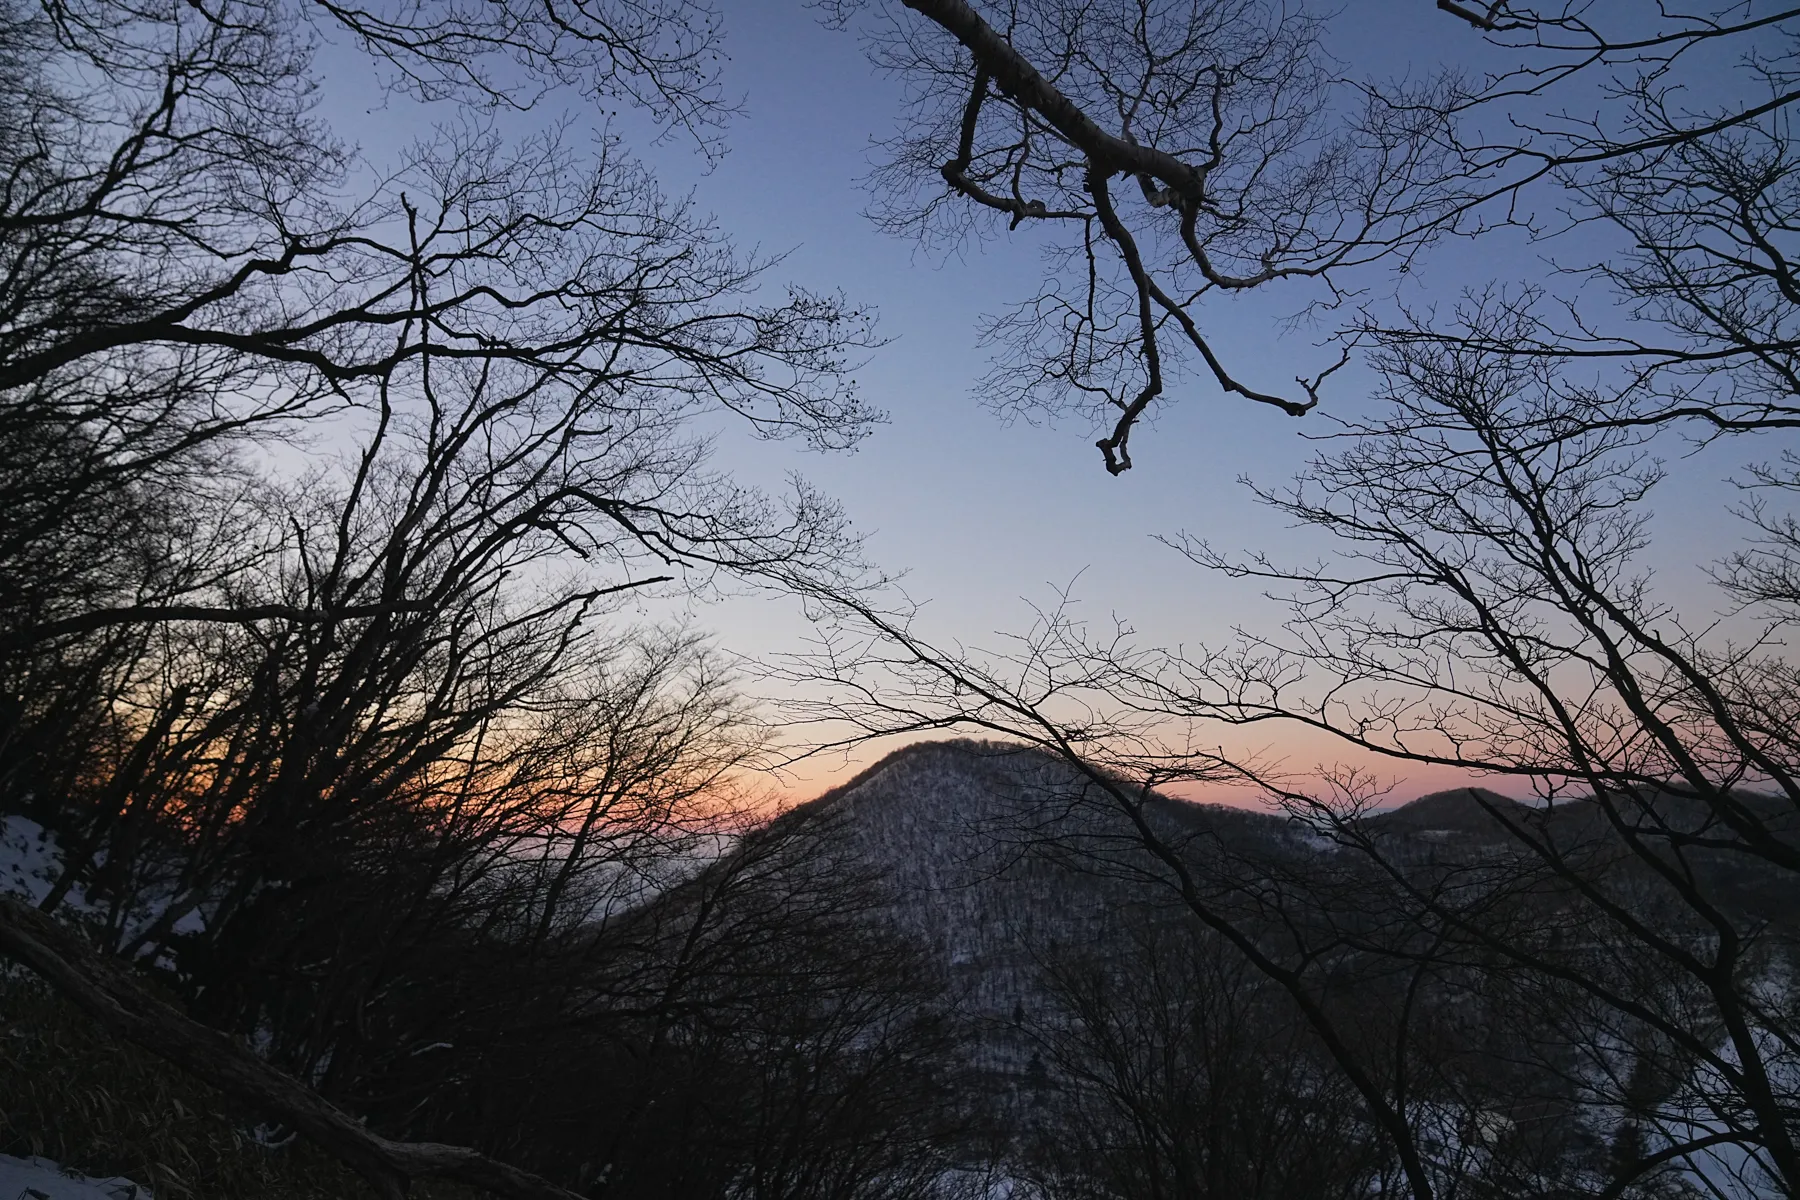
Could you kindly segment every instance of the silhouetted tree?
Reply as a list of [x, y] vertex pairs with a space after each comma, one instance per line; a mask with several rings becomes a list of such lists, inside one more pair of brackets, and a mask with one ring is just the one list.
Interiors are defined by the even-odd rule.
[[[723, 820], [763, 737], [700, 639], [623, 618], [623, 599], [657, 585], [702, 586], [713, 575], [854, 570], [854, 548], [834, 507], [800, 485], [785, 499], [743, 489], [711, 468], [695, 419], [721, 412], [755, 435], [847, 446], [873, 421], [846, 375], [870, 323], [836, 296], [765, 289], [767, 260], [739, 253], [688, 203], [668, 198], [614, 137], [579, 146], [565, 121], [510, 140], [482, 112], [492, 104], [533, 105], [549, 90], [631, 100], [709, 153], [718, 149], [717, 20], [686, 1], [498, 6], [22, 2], [0, 6], [0, 552], [0, 809], [36, 814], [61, 835], [66, 866], [40, 907], [75, 914], [109, 953], [157, 967], [204, 1021], [253, 1037], [266, 1058], [331, 1097], [406, 1126], [396, 1097], [371, 1095], [370, 1082], [533, 985], [577, 987], [576, 952], [608, 912], [642, 901], [721, 846]], [[423, 1158], [384, 1150], [178, 1017], [133, 994], [116, 1026], [321, 1137], [390, 1194]], [[369, 162], [337, 141], [316, 110], [312, 26], [347, 34], [384, 81], [442, 116], [435, 130], [391, 163]], [[56, 967], [57, 945], [17, 917], [18, 953], [73, 989], [82, 971]], [[466, 959], [507, 973], [484, 991], [458, 963]]]
[[[1020, 5], [999, 11], [921, 0], [894, 10], [878, 52], [917, 87], [918, 119], [894, 146], [895, 221], [921, 230], [983, 207], [1063, 234], [1044, 293], [1001, 320], [1000, 402], [1108, 410], [1102, 452], [1117, 473], [1132, 426], [1163, 391], [1180, 349], [1227, 390], [1237, 390], [1199, 328], [1208, 294], [1313, 277], [1343, 301], [1359, 264], [1410, 267], [1439, 235], [1534, 239], [1599, 297], [1555, 293], [1556, 278], [1478, 288], [1455, 314], [1411, 314], [1368, 298], [1345, 325], [1383, 381], [1372, 406], [1336, 415], [1326, 447], [1291, 489], [1258, 489], [1261, 501], [1334, 545], [1336, 556], [1305, 566], [1217, 549], [1204, 532], [1167, 538], [1201, 568], [1272, 588], [1282, 630], [1145, 648], [1122, 622], [1094, 629], [1052, 608], [1012, 655], [946, 652], [918, 635], [904, 606], [819, 591], [847, 636], [793, 665], [793, 677], [849, 685], [817, 713], [881, 733], [961, 724], [1043, 745], [1073, 764], [1143, 858], [1112, 857], [1105, 869], [1157, 870], [1195, 916], [1289, 999], [1421, 1200], [1467, 1187], [1567, 1188], [1612, 1196], [1671, 1187], [1670, 1166], [1733, 1174], [1762, 1190], [1799, 1188], [1796, 1035], [1787, 998], [1795, 951], [1796, 814], [1788, 637], [1797, 578], [1793, 455], [1743, 471], [1747, 541], [1711, 565], [1728, 610], [1716, 619], [1658, 594], [1647, 565], [1649, 501], [1666, 473], [1654, 444], [1680, 431], [1779, 437], [1793, 422], [1792, 139], [1794, 11], [1439, 4], [1448, 30], [1485, 40], [1486, 73], [1446, 72], [1417, 86], [1330, 84], [1322, 21], [1260, 5]], [[1367, 1014], [1333, 1005], [1334, 970], [1416, 979], [1416, 997], [1504, 998], [1557, 1015], [1549, 1031], [1509, 1030], [1528, 1082], [1613, 1146], [1601, 1162], [1510, 1134], [1480, 1156], [1445, 1131], [1445, 1105], [1481, 1111], [1471, 1028], [1365, 1039]], [[1232, 727], [1299, 728], [1388, 762], [1464, 768], [1536, 791], [1530, 806], [1472, 792], [1446, 841], [1373, 811], [1384, 793], [1372, 775], [1346, 769], [1313, 786], [1219, 745]], [[1310, 870], [1222, 858], [1159, 820], [1157, 790], [1225, 779], [1255, 782], [1331, 847]], [[1298, 413], [1312, 406], [1316, 376], [1300, 397], [1252, 394]]]
[[[910, 104], [872, 179], [878, 221], [933, 244], [1031, 229], [1048, 249], [1043, 287], [987, 321], [996, 361], [981, 391], [999, 409], [1074, 415], [1094, 423], [1108, 471], [1130, 468], [1129, 435], [1190, 376], [1297, 417], [1315, 408], [1322, 385], [1369, 336], [1456, 336], [1372, 304], [1389, 293], [1380, 272], [1410, 273], [1432, 243], [1446, 237], [1549, 239], [1558, 265], [1589, 271], [1670, 336], [1656, 337], [1598, 305], [1546, 301], [1528, 340], [1482, 339], [1489, 350], [1592, 355], [1658, 381], [1630, 419], [1696, 418], [1723, 429], [1790, 425], [1793, 357], [1789, 128], [1799, 98], [1791, 58], [1797, 15], [1791, 8], [1465, 4], [1439, 2], [1451, 64], [1466, 39], [1471, 63], [1395, 80], [1361, 79], [1336, 54], [1326, 12], [1253, 0], [971, 3], [966, 0], [832, 1], [833, 20], [862, 23], [876, 63], [907, 83]], [[1209, 299], [1280, 288], [1320, 314], [1353, 310], [1294, 384], [1255, 379], [1207, 332]]]
[[1383, 1159], [1359, 1103], [1265, 980], [1209, 937], [1176, 920], [1132, 914], [1093, 945], [1059, 948], [1048, 955], [1041, 972], [1050, 1008], [1037, 1027], [1054, 1096], [1038, 1154], [1046, 1162], [1054, 1194], [1128, 1197], [1361, 1196], [1382, 1176]]
[[[1470, 347], [1411, 342], [1388, 357], [1388, 412], [1354, 424], [1291, 490], [1259, 493], [1277, 511], [1338, 539], [1336, 561], [1289, 570], [1262, 554], [1231, 558], [1196, 538], [1176, 543], [1201, 567], [1290, 589], [1285, 633], [1183, 650], [1135, 646], [1127, 630], [1091, 631], [1063, 610], [1050, 612], [1015, 658], [945, 655], [910, 632], [903, 618], [838, 599], [853, 628], [883, 635], [875, 656], [799, 662], [801, 676], [846, 679], [877, 703], [825, 703], [821, 713], [880, 731], [961, 721], [1043, 745], [1079, 768], [1089, 805], [1109, 806], [1141, 859], [1110, 850], [1099, 862], [1159, 874], [1203, 923], [1288, 995], [1406, 1169], [1414, 1195], [1445, 1195], [1486, 1164], [1442, 1174], [1441, 1104], [1481, 1104], [1477, 1073], [1442, 1070], [1441, 1050], [1405, 1066], [1421, 1043], [1404, 1028], [1370, 1041], [1366, 1016], [1331, 1002], [1336, 972], [1412, 975], [1420, 997], [1503, 995], [1559, 1016], [1542, 1037], [1520, 1029], [1515, 1054], [1553, 1076], [1589, 1130], [1617, 1132], [1619, 1153], [1577, 1186], [1614, 1196], [1654, 1186], [1666, 1166], [1737, 1154], [1754, 1186], [1792, 1189], [1797, 1032], [1784, 997], [1795, 959], [1796, 798], [1792, 793], [1791, 671], [1780, 642], [1793, 617], [1779, 595], [1748, 594], [1742, 580], [1781, 567], [1779, 542], [1728, 560], [1723, 582], [1753, 602], [1738, 636], [1687, 627], [1642, 571], [1647, 499], [1663, 474], [1644, 449], [1658, 429], [1601, 421], [1611, 397], [1559, 386], [1555, 372]], [[1420, 829], [1374, 811], [1385, 792], [1365, 769], [1328, 774], [1316, 787], [1219, 748], [1215, 729], [1276, 723], [1322, 732], [1390, 761], [1459, 768], [1535, 788], [1530, 806], [1472, 790], [1445, 825]], [[1327, 847], [1300, 858], [1224, 854], [1159, 816], [1158, 788], [1226, 779], [1256, 782]]]

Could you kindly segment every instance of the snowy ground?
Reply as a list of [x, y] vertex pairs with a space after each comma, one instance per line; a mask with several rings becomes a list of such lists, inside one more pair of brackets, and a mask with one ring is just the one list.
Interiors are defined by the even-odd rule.
[[[95, 1179], [65, 1170], [46, 1158], [21, 1158], [0, 1154], [0, 1200], [150, 1200], [150, 1190], [123, 1178]], [[16, 816], [0, 816], [0, 894], [9, 894], [37, 904], [46, 895], [61, 871], [61, 855], [54, 839], [33, 821]], [[86, 909], [86, 901], [78, 886], [71, 890], [67, 902], [71, 909]]]
[[[16, 815], [0, 815], [0, 894], [15, 895], [35, 905], [46, 896], [61, 872], [61, 852], [53, 836], [32, 820]], [[65, 903], [73, 909], [84, 909], [87, 903], [78, 884], [71, 890]], [[16, 1200], [13, 1196], [0, 1187], [0, 1200]]]
[[152, 1194], [149, 1190], [127, 1180], [118, 1178], [100, 1180], [66, 1172], [48, 1158], [20, 1158], [0, 1154], [0, 1200], [150, 1200]]
[[[15, 896], [35, 906], [46, 897], [63, 872], [63, 854], [54, 834], [28, 818], [16, 815], [0, 815], [0, 894]], [[135, 903], [123, 916], [120, 941], [126, 941], [153, 925], [164, 913], [174, 894], [173, 887], [145, 887]], [[106, 905], [91, 902], [79, 882], [68, 889], [58, 910], [59, 915], [106, 919]], [[172, 925], [173, 934], [195, 934], [205, 929], [205, 919], [200, 909], [191, 909]], [[173, 965], [166, 957], [157, 959], [157, 964], [168, 968]], [[0, 1190], [0, 1200], [16, 1199]], [[95, 861], [103, 861], [103, 851]]]

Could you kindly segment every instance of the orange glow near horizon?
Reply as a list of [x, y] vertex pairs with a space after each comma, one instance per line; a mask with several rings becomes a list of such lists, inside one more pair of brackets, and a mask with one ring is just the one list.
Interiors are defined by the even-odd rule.
[[[1506, 794], [1522, 794], [1521, 788], [1466, 769], [1398, 761], [1366, 752], [1350, 754], [1342, 742], [1310, 730], [1282, 746], [1260, 743], [1231, 748], [1245, 759], [1279, 765], [1282, 782], [1298, 791], [1312, 791], [1322, 780], [1322, 774], [1352, 766], [1374, 779], [1385, 796], [1376, 803], [1396, 806], [1435, 792], [1477, 785]], [[810, 757], [770, 773], [770, 807], [778, 811], [817, 799], [906, 746], [933, 741], [951, 741], [974, 735], [936, 731], [871, 741], [853, 749]], [[1275, 807], [1266, 790], [1250, 782], [1192, 782], [1167, 788], [1167, 793], [1189, 801], [1265, 811]]]

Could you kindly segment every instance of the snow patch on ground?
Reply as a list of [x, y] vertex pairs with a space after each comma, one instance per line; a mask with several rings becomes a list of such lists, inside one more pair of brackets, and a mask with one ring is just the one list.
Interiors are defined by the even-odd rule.
[[123, 1178], [97, 1179], [66, 1171], [53, 1161], [42, 1157], [21, 1158], [0, 1154], [0, 1200], [152, 1200], [151, 1190]]
[[[34, 906], [43, 900], [62, 873], [62, 853], [54, 835], [33, 820], [17, 815], [0, 815], [0, 893], [21, 897]], [[80, 885], [71, 888], [63, 904], [80, 911], [88, 906]], [[0, 1200], [16, 1200], [1, 1188]]]
[[[151, 1190], [124, 1178], [96, 1179], [66, 1170], [54, 1161], [40, 1157], [22, 1158], [0, 1154], [0, 1200], [151, 1200]], [[62, 871], [62, 853], [53, 835], [32, 820], [17, 815], [0, 816], [0, 894], [12, 895], [36, 906], [49, 892]], [[64, 902], [70, 909], [85, 910], [89, 906], [80, 886], [71, 889]]]
[[[46, 897], [63, 871], [63, 853], [55, 834], [28, 818], [14, 814], [0, 816], [0, 894], [15, 896], [36, 907]], [[173, 884], [145, 886], [136, 905], [120, 918], [119, 942], [123, 945], [154, 925], [178, 896]], [[106, 918], [105, 906], [90, 902], [81, 883], [72, 884], [61, 903], [58, 913]], [[172, 935], [189, 935], [204, 932], [207, 923], [203, 905], [195, 906], [188, 900], [189, 907], [171, 927]], [[1, 1190], [0, 1200], [16, 1200]], [[167, 967], [174, 965], [165, 958], [158, 964]]]

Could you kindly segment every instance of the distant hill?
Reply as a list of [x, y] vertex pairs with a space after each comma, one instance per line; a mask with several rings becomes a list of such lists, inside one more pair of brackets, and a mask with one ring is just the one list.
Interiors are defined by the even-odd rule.
[[[827, 820], [837, 853], [872, 871], [885, 886], [896, 926], [925, 944], [944, 972], [965, 1016], [991, 1030], [975, 1049], [979, 1067], [1006, 1075], [1024, 1071], [1033, 1051], [1027, 1040], [1007, 1030], [1037, 1020], [1044, 1006], [1035, 982], [1041, 957], [1062, 946], [1084, 950], [1108, 944], [1126, 913], [1179, 910], [1178, 897], [1154, 881], [1160, 873], [1104, 791], [1047, 752], [1000, 743], [955, 740], [914, 744], [897, 751], [844, 784], [791, 812], [785, 820]], [[1314, 854], [1308, 833], [1280, 816], [1159, 797], [1152, 805], [1154, 822], [1173, 842], [1286, 845]]]
[[[1546, 805], [1472, 787], [1435, 792], [1363, 819], [1387, 861], [1382, 865], [1302, 821], [1279, 814], [1151, 796], [1141, 812], [1174, 861], [1154, 859], [1108, 788], [1050, 753], [1009, 744], [961, 740], [912, 744], [752, 835], [707, 871], [722, 873], [773, 846], [813, 877], [855, 880], [876, 943], [896, 932], [918, 948], [916, 963], [957, 1017], [943, 1076], [984, 1123], [1034, 1154], [1055, 1146], [1104, 1086], [1046, 1063], [1085, 1017], [1069, 1007], [1073, 975], [1099, 980], [1097, 995], [1121, 1014], [1125, 1044], [1180, 1052], [1154, 1061], [1172, 1070], [1201, 1043], [1181, 1043], [1187, 1015], [1167, 1006], [1196, 980], [1223, 979], [1223, 1003], [1262, 1022], [1255, 1036], [1281, 1042], [1298, 1020], [1281, 988], [1242, 963], [1224, 935], [1196, 920], [1169, 882], [1177, 870], [1243, 935], [1283, 962], [1301, 961], [1339, 1012], [1384, 1011], [1397, 975], [1387, 968], [1437, 935], [1407, 913], [1410, 890], [1420, 883], [1482, 920], [1492, 911], [1547, 939], [1542, 950], [1602, 970], [1617, 956], [1590, 956], [1607, 930], [1577, 902], [1577, 890], [1504, 827], [1514, 822], [1553, 842], [1620, 900], [1685, 937], [1689, 928], [1642, 860], [1627, 851], [1602, 803], [1577, 796]], [[1485, 972], [1480, 957], [1451, 958], [1421, 986], [1417, 1020], [1434, 1022], [1431, 1037], [1468, 1040], [1455, 1062], [1482, 1090], [1495, 1118], [1544, 1155], [1580, 1162], [1603, 1158], [1617, 1112], [1583, 1098], [1630, 1066], [1631, 1051], [1598, 1075], [1515, 1005], [1508, 972]], [[1771, 931], [1792, 926], [1800, 913], [1781, 876], [1704, 852], [1693, 855], [1712, 892]], [[1683, 828], [1700, 820], [1701, 805], [1670, 791], [1646, 797], [1649, 813]], [[1162, 992], [1146, 984], [1145, 948], [1176, 947], [1198, 971], [1172, 964]], [[1747, 796], [1743, 801], [1774, 814], [1771, 802]], [[1357, 1017], [1339, 1027], [1359, 1033]]]
[[1494, 818], [1484, 805], [1490, 806], [1507, 815], [1523, 815], [1529, 808], [1525, 804], [1484, 788], [1470, 787], [1434, 792], [1380, 814], [1374, 819], [1391, 828], [1455, 830], [1461, 832], [1484, 832], [1494, 827]]
[[1434, 792], [1369, 817], [1370, 826], [1386, 834], [1437, 843], [1491, 844], [1511, 838], [1503, 821], [1530, 824], [1537, 812], [1531, 806], [1484, 788], [1470, 787]]

